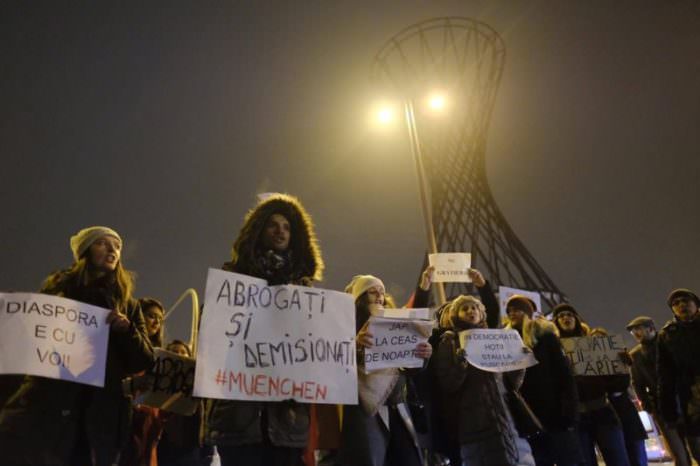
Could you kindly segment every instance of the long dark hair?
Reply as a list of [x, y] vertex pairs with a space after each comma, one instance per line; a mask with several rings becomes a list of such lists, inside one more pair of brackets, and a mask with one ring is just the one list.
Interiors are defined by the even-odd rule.
[[[145, 320], [146, 316], [146, 310], [152, 307], [156, 307], [160, 309], [163, 315], [163, 319], [165, 316], [165, 309], [162, 303], [158, 300], [154, 298], [149, 297], [145, 297], [138, 300]], [[160, 328], [156, 334], [152, 336], [149, 335], [150, 344], [154, 347], [162, 347], [164, 342], [164, 319], [161, 322]]]
[[117, 263], [115, 270], [108, 272], [104, 277], [96, 277], [95, 270], [90, 261], [88, 249], [83, 255], [68, 268], [52, 273], [44, 280], [41, 291], [43, 293], [69, 297], [74, 294], [99, 282], [106, 284], [112, 289], [111, 304], [118, 311], [125, 313], [129, 304], [133, 302], [134, 274], [123, 267], [121, 260]]

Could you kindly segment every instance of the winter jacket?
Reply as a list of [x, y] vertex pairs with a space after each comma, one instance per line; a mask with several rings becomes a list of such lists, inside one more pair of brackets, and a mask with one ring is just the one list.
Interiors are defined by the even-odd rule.
[[[286, 284], [300, 284], [308, 286], [322, 277], [323, 263], [310, 217], [295, 197], [277, 194], [260, 203], [247, 214], [243, 226], [232, 250], [232, 261], [225, 264], [223, 269], [268, 280], [269, 285]], [[233, 446], [270, 442], [276, 446], [304, 448], [308, 442], [309, 424], [309, 405], [293, 401], [269, 402], [230, 400], [208, 400], [207, 421], [205, 428], [205, 441], [208, 445]], [[265, 259], [265, 252], [260, 249], [260, 239], [267, 220], [272, 214], [281, 214], [290, 222], [291, 232], [289, 249], [287, 253], [288, 262], [279, 268], [271, 269]]]
[[668, 423], [675, 423], [683, 419], [689, 437], [700, 435], [700, 357], [700, 317], [690, 322], [682, 322], [676, 319], [669, 321], [658, 334], [657, 357], [658, 385], [658, 397], [659, 407], [662, 419]]
[[531, 348], [538, 364], [527, 368], [520, 392], [547, 431], [556, 431], [573, 427], [578, 417], [577, 411], [578, 397], [576, 385], [569, 363], [564, 353], [557, 335], [556, 327], [551, 323], [542, 319], [526, 319], [522, 327], [526, 329], [523, 336], [524, 343]]
[[641, 343], [635, 346], [630, 352], [630, 357], [632, 361], [631, 370], [632, 381], [636, 394], [645, 410], [656, 415], [658, 411], [657, 390], [657, 372], [656, 368], [657, 352], [657, 344], [658, 334], [650, 341]]
[[[89, 453], [81, 449], [94, 448], [109, 456], [122, 449], [128, 439], [132, 411], [130, 401], [122, 394], [121, 379], [148, 368], [153, 364], [153, 351], [147, 336], [145, 323], [139, 304], [134, 300], [124, 309], [130, 325], [126, 332], [121, 333], [110, 330], [107, 354], [104, 389], [60, 380], [28, 376], [20, 388], [7, 403], [0, 415], [0, 450], [6, 464], [70, 465], [76, 455], [84, 457]], [[63, 297], [110, 309], [111, 300], [108, 292], [100, 288], [84, 288], [62, 293]]]
[[[442, 399], [440, 403], [443, 421], [448, 432], [462, 445], [481, 443], [492, 447], [480, 461], [484, 464], [505, 466], [518, 464], [519, 457], [514, 426], [504, 399], [504, 392], [508, 390], [517, 390], [522, 382], [524, 371], [516, 371], [499, 374], [484, 371], [469, 364], [457, 355], [459, 341], [456, 332], [450, 329], [442, 334], [434, 360], [434, 369]], [[479, 289], [486, 311], [486, 321], [491, 328], [498, 328], [500, 311], [496, 300], [489, 287], [485, 286]]]

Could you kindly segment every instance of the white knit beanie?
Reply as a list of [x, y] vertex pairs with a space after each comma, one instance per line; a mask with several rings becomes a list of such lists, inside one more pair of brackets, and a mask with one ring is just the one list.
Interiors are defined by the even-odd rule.
[[77, 261], [97, 239], [103, 236], [112, 236], [116, 238], [121, 242], [123, 242], [119, 234], [114, 230], [108, 227], [102, 226], [92, 226], [81, 230], [70, 238], [70, 246], [73, 253], [73, 257]]
[[370, 275], [356, 275], [345, 288], [345, 292], [351, 294], [356, 301], [357, 299], [370, 288], [375, 287], [385, 290], [383, 282], [377, 277]]

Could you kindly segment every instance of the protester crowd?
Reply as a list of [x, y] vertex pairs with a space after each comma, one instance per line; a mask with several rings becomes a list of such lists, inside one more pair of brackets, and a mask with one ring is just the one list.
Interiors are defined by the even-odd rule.
[[[562, 348], [562, 340], [607, 334], [606, 330], [589, 326], [581, 310], [566, 302], [553, 307], [549, 321], [531, 299], [520, 294], [509, 298], [504, 319], [491, 285], [477, 269], [468, 271], [478, 296], [458, 295], [437, 309], [432, 337], [416, 346], [414, 355], [424, 361], [422, 368], [391, 368], [364, 372], [364, 353], [375, 344], [367, 322], [381, 310], [395, 306], [381, 279], [372, 275], [355, 275], [345, 289], [355, 303], [358, 405], [313, 405], [292, 401], [199, 400], [194, 415], [187, 416], [135, 403], [139, 393], [150, 388], [146, 373], [154, 363], [155, 348], [164, 347], [164, 307], [156, 298], [134, 298], [134, 277], [121, 262], [122, 237], [111, 228], [96, 226], [81, 230], [69, 240], [74, 261], [68, 268], [49, 274], [40, 291], [109, 309], [109, 333], [104, 388], [40, 377], [4, 376], [0, 416], [0, 463], [11, 465], [151, 465], [210, 465], [216, 456], [222, 466], [276, 465], [399, 466], [439, 465], [444, 466], [597, 465], [596, 447], [607, 466], [646, 466], [645, 429], [639, 418], [636, 401], [653, 417], [676, 464], [689, 465], [700, 460], [700, 355], [700, 298], [688, 289], [674, 289], [666, 299], [672, 317], [659, 331], [650, 317], [635, 317], [626, 327], [639, 344], [622, 355], [630, 374], [576, 375]], [[249, 211], [223, 270], [264, 279], [271, 285], [295, 284], [309, 287], [322, 278], [324, 265], [310, 215], [295, 197], [278, 194], [264, 199]], [[463, 330], [500, 329], [516, 331], [522, 339], [524, 353], [532, 353], [538, 364], [504, 373], [487, 371], [468, 363], [458, 335]], [[412, 301], [413, 308], [427, 307], [434, 268], [425, 269]], [[177, 339], [166, 346], [169, 351], [192, 358], [192, 348]]]

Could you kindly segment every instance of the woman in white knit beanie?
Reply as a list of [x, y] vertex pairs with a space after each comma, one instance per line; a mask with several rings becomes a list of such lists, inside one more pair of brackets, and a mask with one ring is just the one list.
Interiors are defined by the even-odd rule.
[[[359, 405], [345, 406], [343, 418], [342, 440], [337, 462], [339, 466], [400, 464], [407, 466], [420, 466], [422, 459], [411, 414], [407, 408], [405, 395], [407, 381], [411, 376], [410, 371], [397, 368], [382, 369], [368, 373], [364, 372], [364, 349], [373, 346], [373, 337], [368, 331], [369, 318], [385, 307], [394, 307], [393, 299], [387, 294], [383, 281], [373, 275], [355, 275], [344, 290], [354, 297], [356, 308], [356, 322], [357, 332]], [[428, 268], [423, 274], [420, 287], [415, 303], [417, 307], [427, 307], [428, 291], [430, 287], [432, 268]], [[414, 355], [427, 361], [433, 352], [430, 343], [417, 343]]]

